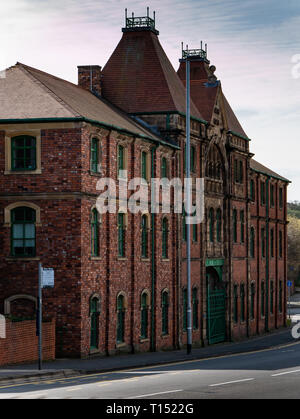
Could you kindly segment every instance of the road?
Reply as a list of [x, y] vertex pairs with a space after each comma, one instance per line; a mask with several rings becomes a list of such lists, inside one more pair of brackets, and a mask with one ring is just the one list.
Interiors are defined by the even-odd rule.
[[300, 399], [300, 342], [269, 350], [259, 351], [247, 354], [226, 356], [212, 359], [183, 362], [168, 365], [135, 369], [59, 379], [0, 387], [0, 399], [134, 399], [178, 399], [234, 399], [238, 398], [251, 399], [269, 398], [276, 399]]

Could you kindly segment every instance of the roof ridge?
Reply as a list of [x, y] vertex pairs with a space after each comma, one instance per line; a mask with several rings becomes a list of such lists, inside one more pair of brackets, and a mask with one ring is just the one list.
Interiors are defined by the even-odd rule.
[[54, 76], [50, 74], [37, 69], [26, 65], [19, 62], [15, 64], [28, 75], [35, 83], [39, 85], [58, 102], [76, 117], [82, 117], [82, 115], [77, 112], [60, 97], [55, 93], [32, 73], [30, 70], [44, 74], [57, 80], [72, 84], [73, 86], [77, 86], [76, 85], [65, 80]]

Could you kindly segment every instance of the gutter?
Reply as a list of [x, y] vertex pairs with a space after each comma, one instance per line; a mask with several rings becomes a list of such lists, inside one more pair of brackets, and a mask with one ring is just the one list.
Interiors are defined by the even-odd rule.
[[172, 148], [179, 149], [181, 148], [177, 146], [160, 139], [145, 135], [146, 134], [137, 133], [121, 127], [103, 122], [83, 117], [72, 117], [68, 118], [37, 118], [15, 119], [0, 119], [0, 124], [14, 124], [35, 123], [68, 122], [85, 122], [100, 126], [111, 130], [115, 130], [121, 133], [140, 138], [153, 142], [153, 143], [166, 145]]

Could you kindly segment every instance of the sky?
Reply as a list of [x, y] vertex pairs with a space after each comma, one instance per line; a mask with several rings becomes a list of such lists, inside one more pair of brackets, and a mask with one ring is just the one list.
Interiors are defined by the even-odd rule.
[[225, 94], [251, 141], [250, 148], [259, 162], [292, 181], [289, 187], [288, 201], [300, 200], [300, 4], [299, 0], [242, 0], [149, 0], [145, 2], [137, 0], [9, 0], [0, 0], [1, 7], [0, 24], [0, 69], [7, 68], [18, 61], [45, 71], [77, 84], [77, 65], [97, 65], [104, 66], [122, 36], [121, 29], [124, 25], [125, 8], [136, 16], [146, 16], [146, 7], [150, 6], [150, 14], [156, 11], [156, 27], [160, 32], [160, 41], [175, 69], [178, 69], [182, 42], [190, 48], [199, 48], [201, 40], [208, 44], [208, 58], [217, 69], [216, 74], [220, 80]]

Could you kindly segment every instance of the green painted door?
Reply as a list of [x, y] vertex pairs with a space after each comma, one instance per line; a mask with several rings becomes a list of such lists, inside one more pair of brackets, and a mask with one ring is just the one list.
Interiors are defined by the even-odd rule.
[[225, 290], [220, 287], [212, 287], [211, 282], [210, 274], [207, 274], [207, 287], [208, 291], [207, 300], [207, 317], [208, 339], [208, 344], [213, 344], [225, 341], [226, 337], [226, 323], [225, 319], [226, 309], [226, 295]]

